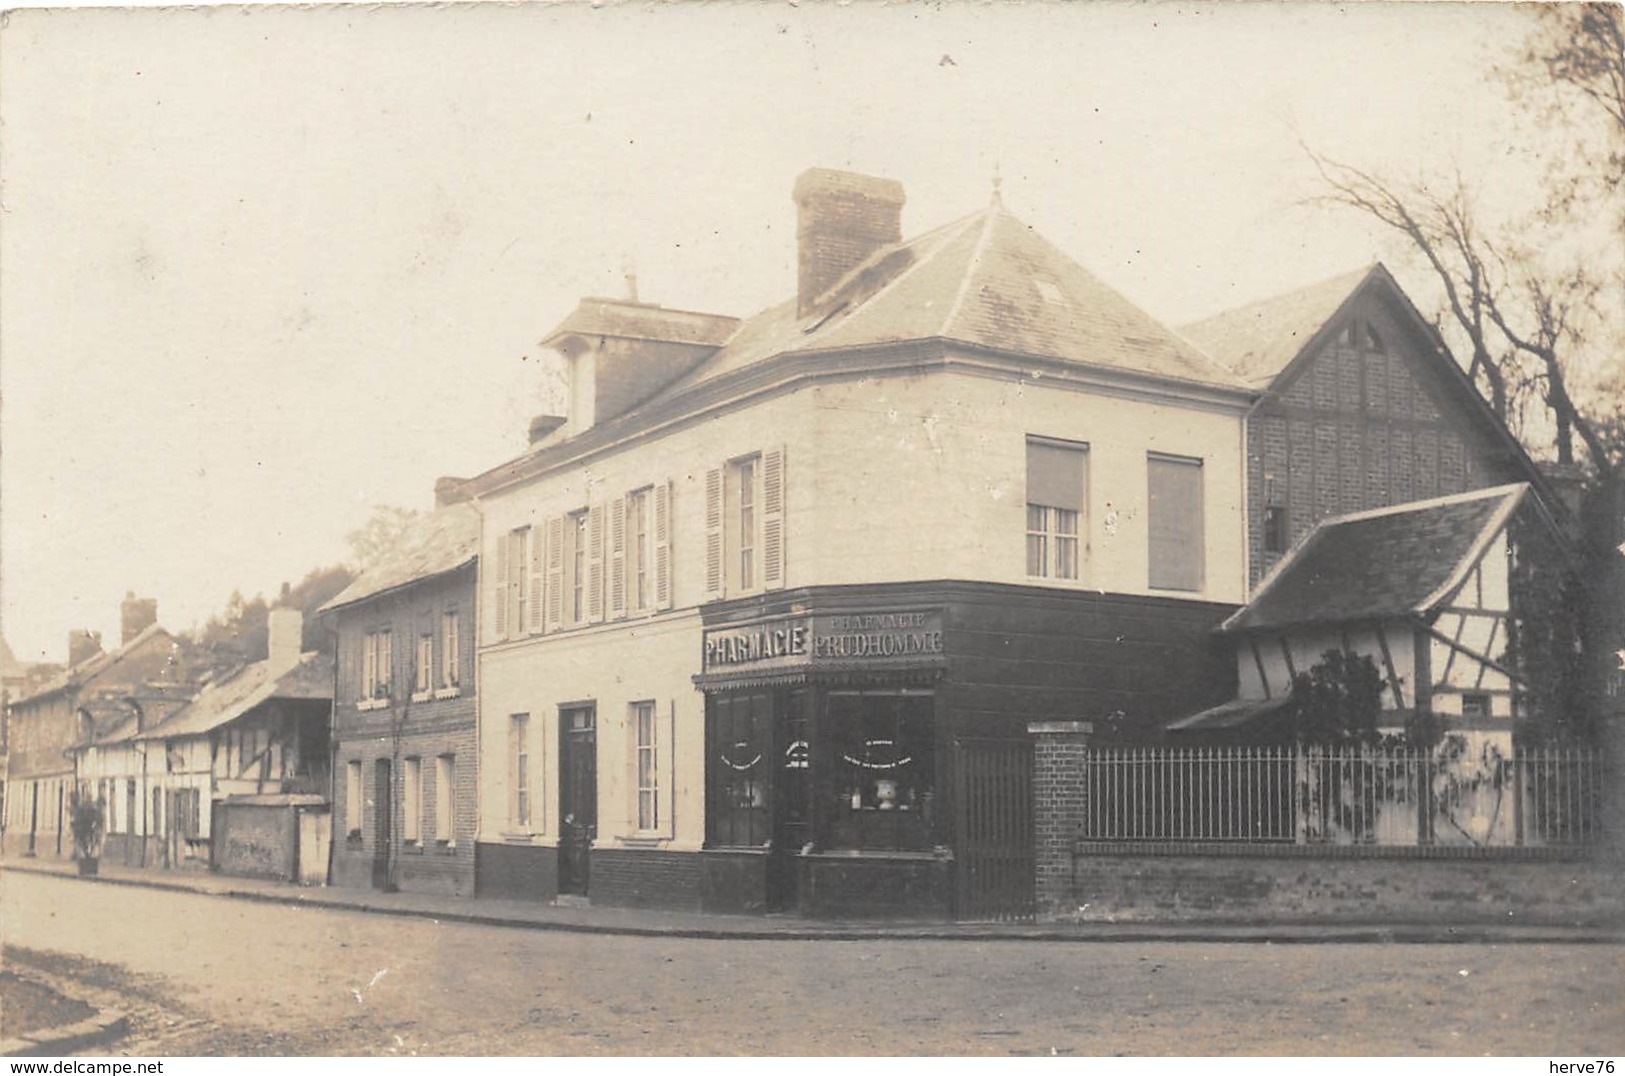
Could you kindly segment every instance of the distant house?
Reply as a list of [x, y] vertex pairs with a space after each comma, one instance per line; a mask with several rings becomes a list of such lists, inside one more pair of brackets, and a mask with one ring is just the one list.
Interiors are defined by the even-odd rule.
[[1261, 394], [1247, 417], [1247, 534], [1250, 584], [1256, 585], [1281, 558], [1320, 521], [1335, 516], [1517, 482], [1530, 482], [1547, 501], [1554, 493], [1513, 436], [1489, 408], [1437, 334], [1381, 263], [1181, 327], [1183, 334]]
[[1545, 550], [1559, 543], [1557, 526], [1524, 483], [1344, 515], [1321, 521], [1269, 574], [1248, 604], [1225, 621], [1220, 630], [1234, 642], [1238, 700], [1171, 723], [1175, 734], [1238, 735], [1250, 741], [1292, 738], [1297, 730], [1283, 722], [1295, 678], [1313, 668], [1331, 650], [1371, 659], [1382, 680], [1380, 728], [1399, 732], [1416, 712], [1433, 714], [1474, 743], [1492, 742], [1509, 751], [1517, 722], [1528, 715], [1530, 684], [1519, 647], [1515, 565], [1533, 549]]
[[[321, 883], [326, 878], [333, 661], [320, 653], [301, 653], [302, 617], [295, 609], [272, 609], [269, 618], [269, 656], [205, 685], [187, 704], [162, 721], [146, 721], [109, 741], [90, 744], [81, 751], [81, 782], [89, 787], [140, 788], [130, 802], [151, 802], [146, 817], [131, 822], [129, 843], [143, 847], [141, 862], [148, 865], [212, 867], [222, 873]], [[111, 835], [109, 854], [117, 854]]]
[[[127, 722], [155, 683], [168, 692], [184, 682], [177, 640], [155, 622], [156, 607], [144, 601], [136, 616], [125, 616], [120, 648], [104, 653], [97, 633], [70, 632], [68, 667], [57, 676], [10, 703], [7, 712], [8, 770], [4, 843], [7, 854], [68, 857], [73, 853], [66, 824], [75, 786], [75, 745], [106, 736]], [[117, 822], [119, 806], [110, 800], [108, 808]], [[127, 791], [120, 789], [119, 803], [128, 804]]]
[[337, 627], [338, 658], [333, 730], [335, 760], [332, 879], [334, 885], [473, 895], [477, 765], [474, 645], [479, 515], [470, 503], [455, 503], [454, 483], [443, 482], [436, 487], [442, 505], [410, 528], [382, 559], [321, 608]]

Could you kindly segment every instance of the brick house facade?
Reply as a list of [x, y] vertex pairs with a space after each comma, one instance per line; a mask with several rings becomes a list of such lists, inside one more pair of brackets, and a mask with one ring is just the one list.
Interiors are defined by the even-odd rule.
[[1247, 419], [1249, 583], [1255, 587], [1288, 550], [1325, 518], [1521, 481], [1541, 482], [1530, 460], [1501, 423], [1496, 420], [1438, 337], [1381, 264], [1182, 327], [1181, 332], [1259, 389], [1260, 397]]
[[444, 505], [409, 530], [383, 560], [322, 608], [338, 632], [333, 731], [334, 747], [332, 884], [467, 896], [473, 895], [478, 770], [474, 649], [478, 516], [469, 504]]

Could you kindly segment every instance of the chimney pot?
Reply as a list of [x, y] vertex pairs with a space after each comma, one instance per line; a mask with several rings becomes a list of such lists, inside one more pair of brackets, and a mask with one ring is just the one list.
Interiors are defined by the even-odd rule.
[[799, 176], [792, 194], [798, 210], [797, 239], [798, 284], [797, 295], [798, 317], [810, 313], [818, 300], [842, 278], [877, 251], [901, 240], [901, 212], [906, 198], [903, 186], [895, 180], [815, 167]]

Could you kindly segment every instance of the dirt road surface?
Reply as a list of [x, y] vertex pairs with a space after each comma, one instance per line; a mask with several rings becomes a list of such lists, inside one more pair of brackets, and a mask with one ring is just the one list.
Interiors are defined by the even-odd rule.
[[0, 894], [7, 962], [93, 1001], [129, 1010], [134, 1031], [115, 1051], [129, 1055], [484, 1054], [1442, 1054], [1617, 1055], [1625, 1052], [1625, 947], [1607, 945], [1075, 943], [990, 941], [727, 941], [567, 934], [263, 904], [11, 872]]

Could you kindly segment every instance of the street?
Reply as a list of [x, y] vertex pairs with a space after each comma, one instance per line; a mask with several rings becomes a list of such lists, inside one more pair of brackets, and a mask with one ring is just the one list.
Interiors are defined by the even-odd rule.
[[782, 941], [620, 937], [441, 923], [429, 920], [279, 905], [7, 872], [0, 897], [7, 966], [51, 981], [97, 1005], [129, 1010], [133, 1033], [112, 1050], [134, 1056], [213, 1054], [1077, 1054], [1625, 1054], [1625, 948], [1608, 945], [1079, 943], [1004, 941]]

